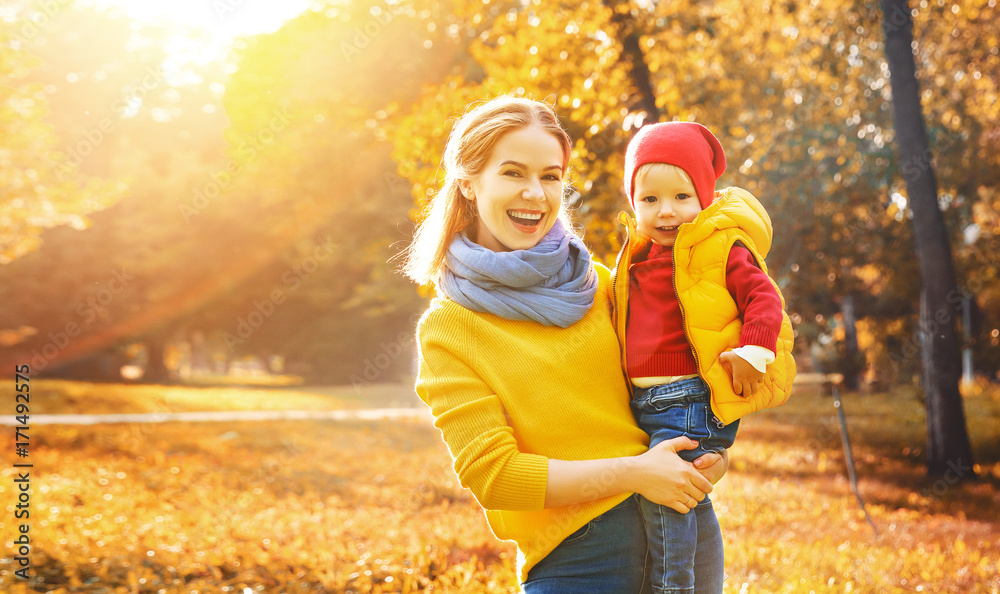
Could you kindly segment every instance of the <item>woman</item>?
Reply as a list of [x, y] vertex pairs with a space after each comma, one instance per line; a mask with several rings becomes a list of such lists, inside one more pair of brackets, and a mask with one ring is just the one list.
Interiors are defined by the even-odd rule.
[[525, 592], [639, 592], [642, 586], [646, 548], [644, 531], [635, 492], [685, 514], [703, 498], [726, 470], [727, 461], [712, 453], [691, 464], [675, 454], [696, 444], [685, 438], [670, 440], [647, 452], [648, 438], [637, 426], [629, 407], [629, 394], [619, 364], [619, 347], [610, 317], [609, 270], [592, 264], [583, 242], [569, 231], [563, 185], [572, 143], [548, 104], [520, 98], [498, 97], [465, 114], [452, 131], [442, 161], [447, 176], [412, 244], [404, 272], [419, 284], [435, 283], [439, 294], [417, 325], [421, 363], [415, 390], [428, 405], [451, 452], [459, 479], [477, 498], [496, 537], [517, 542], [519, 574]]

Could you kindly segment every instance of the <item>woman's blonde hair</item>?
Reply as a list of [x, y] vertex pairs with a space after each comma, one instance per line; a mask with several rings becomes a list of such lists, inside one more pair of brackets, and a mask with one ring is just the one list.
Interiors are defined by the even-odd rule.
[[[474, 108], [461, 117], [450, 134], [443, 155], [441, 165], [445, 172], [445, 179], [440, 189], [429, 202], [424, 219], [417, 229], [412, 242], [406, 251], [402, 273], [421, 285], [435, 283], [442, 268], [447, 250], [455, 234], [467, 229], [478, 220], [474, 202], [465, 198], [460, 190], [460, 182], [470, 181], [482, 172], [500, 138], [507, 133], [535, 125], [554, 136], [561, 144], [563, 151], [562, 174], [566, 173], [572, 147], [570, 138], [560, 123], [551, 106], [539, 101], [513, 96], [500, 96]], [[560, 217], [568, 224], [564, 199], [560, 208]]]

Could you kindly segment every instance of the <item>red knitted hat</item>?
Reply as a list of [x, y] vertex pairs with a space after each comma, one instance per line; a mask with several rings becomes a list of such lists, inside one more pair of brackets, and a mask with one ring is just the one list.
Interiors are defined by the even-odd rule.
[[664, 122], [643, 126], [630, 142], [626, 152], [625, 169], [625, 190], [630, 203], [634, 207], [634, 180], [636, 171], [643, 165], [651, 163], [663, 163], [678, 166], [690, 176], [702, 208], [707, 208], [714, 199], [715, 183], [726, 169], [726, 159], [721, 144], [708, 128], [695, 122]]

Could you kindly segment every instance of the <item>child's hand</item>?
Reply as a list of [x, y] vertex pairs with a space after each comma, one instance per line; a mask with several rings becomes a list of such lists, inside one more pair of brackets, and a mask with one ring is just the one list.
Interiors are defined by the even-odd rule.
[[759, 382], [763, 380], [764, 374], [758, 371], [748, 362], [738, 355], [731, 351], [727, 351], [720, 355], [720, 361], [732, 377], [733, 384], [733, 388], [736, 394], [746, 397], [752, 395], [757, 391]]
[[692, 463], [698, 471], [714, 485], [724, 476], [728, 469], [729, 463], [728, 450], [723, 450], [721, 454], [715, 453], [707, 453], [701, 456]]

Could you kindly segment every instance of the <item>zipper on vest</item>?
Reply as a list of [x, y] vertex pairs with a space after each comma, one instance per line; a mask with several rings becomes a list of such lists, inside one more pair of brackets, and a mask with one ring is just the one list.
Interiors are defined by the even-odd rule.
[[619, 302], [617, 290], [618, 280], [621, 273], [621, 264], [623, 256], [629, 251], [630, 237], [628, 225], [626, 223], [626, 235], [625, 242], [616, 259], [615, 274], [611, 280], [612, 286], [613, 318], [616, 336], [620, 341], [622, 371], [631, 394], [631, 380], [627, 371], [626, 350], [626, 338], [624, 334], [624, 328], [619, 328], [619, 317], [623, 315]]
[[[672, 252], [673, 268], [671, 277], [674, 291], [677, 297], [678, 305], [680, 310], [684, 331], [696, 363], [696, 370], [708, 388], [710, 399], [710, 409], [713, 397], [712, 386], [705, 378], [702, 369], [698, 353], [691, 339], [686, 315], [683, 302], [680, 297], [677, 288], [676, 279], [678, 263], [676, 255], [676, 248], [683, 227], [679, 227], [672, 248]], [[716, 424], [721, 428], [725, 426], [721, 421], [716, 418]], [[713, 417], [715, 416], [713, 411]]]
[[617, 289], [618, 279], [620, 272], [620, 267], [623, 253], [627, 250], [628, 244], [628, 238], [626, 235], [626, 240], [616, 259], [615, 270], [615, 274], [611, 280], [612, 282], [612, 294], [613, 302], [614, 322], [616, 333], [618, 332], [618, 318], [620, 314], [619, 309], [620, 309], [617, 296]]

